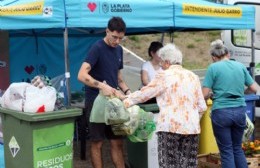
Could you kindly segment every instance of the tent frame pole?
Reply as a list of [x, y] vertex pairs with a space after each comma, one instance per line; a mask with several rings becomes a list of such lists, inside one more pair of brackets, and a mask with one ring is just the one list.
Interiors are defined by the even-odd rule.
[[253, 79], [255, 79], [255, 71], [254, 73], [255, 67], [255, 38], [254, 33], [255, 35], [255, 30], [251, 30], [251, 60], [250, 67]]
[[68, 28], [65, 28], [64, 31], [64, 51], [65, 67], [65, 73], [66, 91], [64, 97], [68, 99], [67, 100], [66, 105], [69, 106], [71, 105], [71, 98], [70, 81], [70, 65], [69, 67], [70, 63], [69, 60], [68, 43]]

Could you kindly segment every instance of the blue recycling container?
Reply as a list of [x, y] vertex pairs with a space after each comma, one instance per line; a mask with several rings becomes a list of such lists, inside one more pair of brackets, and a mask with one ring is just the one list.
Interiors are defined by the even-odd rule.
[[250, 95], [245, 95], [245, 99], [247, 107], [246, 105], [246, 112], [248, 116], [254, 124], [255, 110], [255, 101], [259, 99], [259, 96], [254, 94], [248, 94]]
[[[259, 96], [254, 94], [248, 94], [250, 95], [245, 95], [246, 107], [246, 112], [248, 116], [253, 123], [255, 123], [255, 101], [258, 100], [259, 100]], [[254, 140], [254, 133], [250, 139], [253, 140]]]
[[2, 143], [0, 141], [0, 168], [4, 168], [5, 167], [4, 160], [4, 147]]

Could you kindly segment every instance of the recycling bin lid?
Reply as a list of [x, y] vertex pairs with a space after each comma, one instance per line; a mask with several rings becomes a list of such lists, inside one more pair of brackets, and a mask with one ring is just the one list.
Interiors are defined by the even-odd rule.
[[79, 116], [82, 114], [82, 109], [78, 108], [70, 107], [64, 110], [59, 110], [50, 112], [38, 113], [34, 113], [17, 111], [4, 108], [0, 107], [0, 113], [6, 114], [8, 115], [12, 115], [12, 116], [21, 120], [33, 122], [38, 121], [54, 120], [55, 119], [67, 118]]
[[151, 112], [156, 113], [157, 112], [158, 113], [159, 112], [159, 108], [157, 104], [155, 103], [151, 103], [153, 104], [138, 104], [139, 107], [143, 109], [143, 110], [147, 112]]
[[259, 95], [252, 94], [249, 94], [244, 96], [245, 97], [245, 101], [250, 101], [259, 100]]

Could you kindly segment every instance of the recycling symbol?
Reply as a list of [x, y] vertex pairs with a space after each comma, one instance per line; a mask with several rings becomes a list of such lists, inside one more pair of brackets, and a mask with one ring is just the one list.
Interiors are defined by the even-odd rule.
[[10, 141], [9, 144], [9, 148], [12, 155], [14, 158], [16, 156], [20, 149], [20, 147], [16, 140], [14, 136], [13, 136]]

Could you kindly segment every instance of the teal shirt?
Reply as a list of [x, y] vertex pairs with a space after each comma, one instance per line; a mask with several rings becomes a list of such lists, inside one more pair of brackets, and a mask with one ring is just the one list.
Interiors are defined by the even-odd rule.
[[213, 92], [213, 103], [212, 110], [225, 108], [229, 107], [233, 107], [246, 106], [244, 95], [244, 92], [245, 86], [250, 86], [254, 81], [246, 68], [242, 63], [231, 60], [222, 60], [224, 61], [219, 61], [211, 64], [208, 68], [203, 83], [203, 87], [210, 88]]

